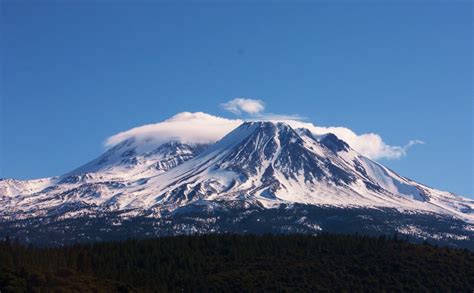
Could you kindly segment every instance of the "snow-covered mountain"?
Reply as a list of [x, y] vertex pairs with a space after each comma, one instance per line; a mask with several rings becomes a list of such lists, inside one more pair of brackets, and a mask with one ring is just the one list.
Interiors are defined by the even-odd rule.
[[[155, 140], [138, 140], [130, 138], [117, 144], [96, 159], [62, 176], [44, 179], [23, 181], [8, 179], [0, 180], [0, 217], [8, 231], [22, 234], [20, 230], [12, 230], [11, 225], [43, 227], [44, 218], [48, 224], [81, 219], [106, 218], [114, 221], [101, 224], [106, 230], [134, 219], [155, 220], [153, 233], [159, 235], [188, 232], [234, 231], [219, 224], [225, 220], [238, 224], [252, 215], [256, 220], [253, 226], [242, 228], [243, 232], [259, 232], [268, 231], [257, 222], [270, 222], [268, 213], [291, 213], [287, 220], [278, 220], [285, 231], [306, 232], [325, 230], [322, 224], [331, 217], [339, 217], [347, 212], [360, 211], [354, 217], [365, 220], [364, 225], [372, 225], [375, 232], [386, 232], [374, 218], [374, 213], [382, 213], [397, 220], [390, 226], [392, 230], [422, 238], [471, 240], [474, 229], [474, 200], [431, 188], [401, 176], [357, 152], [333, 134], [315, 135], [305, 128], [293, 128], [285, 122], [244, 122], [214, 144], [196, 144], [171, 141], [157, 144]], [[321, 213], [322, 209], [335, 211], [329, 217], [310, 220], [312, 212]], [[433, 226], [441, 221], [445, 225], [451, 225], [453, 233]], [[422, 218], [424, 224], [413, 224]]]

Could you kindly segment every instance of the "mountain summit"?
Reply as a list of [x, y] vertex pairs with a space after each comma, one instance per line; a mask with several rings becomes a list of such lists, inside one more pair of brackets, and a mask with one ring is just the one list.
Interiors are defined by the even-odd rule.
[[[4, 233], [15, 233], [20, 237], [34, 242], [39, 240], [23, 232], [33, 228], [48, 233], [61, 233], [65, 241], [71, 241], [110, 238], [108, 233], [97, 234], [97, 230], [74, 226], [84, 222], [95, 222], [98, 227], [126, 238], [131, 231], [116, 232], [135, 220], [140, 222], [144, 230], [138, 236], [203, 232], [296, 232], [313, 233], [321, 230], [377, 233], [398, 232], [420, 238], [472, 243], [471, 239], [474, 229], [474, 201], [448, 192], [439, 191], [406, 178], [358, 153], [333, 133], [317, 136], [304, 128], [293, 129], [287, 122], [245, 122], [213, 144], [195, 144], [172, 140], [157, 144], [155, 140], [136, 140], [130, 137], [112, 147], [96, 159], [62, 176], [44, 179], [23, 181], [6, 179], [0, 181], [0, 217], [7, 228]], [[75, 234], [57, 230], [66, 222], [73, 231], [84, 230], [82, 239]], [[349, 228], [351, 223], [361, 223]]]

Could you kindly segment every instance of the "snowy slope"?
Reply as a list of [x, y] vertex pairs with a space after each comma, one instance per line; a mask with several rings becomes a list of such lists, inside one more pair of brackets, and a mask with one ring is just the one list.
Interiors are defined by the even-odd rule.
[[140, 215], [158, 217], [183, 207], [196, 205], [214, 207], [220, 202], [238, 202], [270, 208], [285, 204], [297, 203], [345, 208], [362, 207], [374, 209], [385, 208], [394, 208], [404, 213], [434, 213], [450, 216], [474, 224], [474, 200], [433, 189], [403, 177], [383, 166], [359, 154], [346, 143], [332, 134], [316, 136], [306, 129], [295, 129], [283, 122], [245, 122], [213, 145], [189, 144], [173, 141], [157, 145], [151, 141], [147, 142], [128, 139], [114, 146], [98, 158], [60, 177], [36, 180], [22, 181], [8, 179], [0, 181], [0, 217], [6, 220], [51, 216], [62, 218], [78, 217], [116, 211], [126, 211], [129, 217]]
[[149, 171], [153, 174], [167, 171], [183, 162], [192, 158], [204, 150], [209, 145], [203, 144], [187, 144], [176, 141], [172, 141], [161, 144], [157, 144], [152, 140], [142, 142], [138, 142], [133, 139], [128, 139], [108, 149], [105, 153], [94, 160], [70, 172], [65, 176], [75, 175], [79, 175], [87, 173], [98, 173], [119, 176], [138, 176], [143, 173]]

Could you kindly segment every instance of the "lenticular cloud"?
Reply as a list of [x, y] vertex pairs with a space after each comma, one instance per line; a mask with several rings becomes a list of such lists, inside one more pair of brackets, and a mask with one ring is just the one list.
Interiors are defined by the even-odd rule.
[[[157, 143], [163, 143], [171, 140], [175, 140], [187, 143], [211, 143], [217, 141], [244, 122], [244, 120], [236, 119], [229, 119], [208, 114], [201, 112], [192, 113], [188, 112], [181, 112], [162, 122], [141, 126], [119, 133], [108, 138], [105, 143], [106, 147], [110, 147], [122, 141], [132, 138], [139, 140], [153, 140]], [[263, 118], [260, 120], [269, 120], [282, 122], [286, 122], [294, 128], [307, 128], [317, 136], [332, 133], [349, 144], [354, 149], [363, 155], [372, 159], [395, 159], [406, 155], [407, 149], [413, 145], [423, 143], [420, 141], [411, 141], [404, 146], [393, 146], [386, 144], [378, 134], [373, 133], [357, 134], [349, 128], [343, 127], [320, 127], [308, 122], [304, 122], [296, 120], [282, 119]]]

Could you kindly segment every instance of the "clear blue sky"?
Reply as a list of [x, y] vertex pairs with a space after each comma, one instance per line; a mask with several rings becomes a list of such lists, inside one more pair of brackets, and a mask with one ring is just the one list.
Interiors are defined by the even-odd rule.
[[62, 174], [99, 155], [103, 150], [103, 142], [108, 136], [135, 126], [160, 121], [182, 111], [201, 111], [217, 115], [232, 117], [219, 108], [219, 104], [236, 97], [258, 98], [266, 101], [268, 112], [300, 115], [321, 126], [346, 126], [359, 133], [372, 132], [380, 134], [388, 144], [402, 145], [411, 139], [422, 139], [426, 144], [413, 147], [405, 158], [382, 162], [401, 174], [432, 186], [466, 195], [473, 195], [473, 39], [473, 6], [470, 1], [461, 1], [432, 3], [425, 1], [378, 4], [374, 1], [363, 3], [305, 3], [265, 2], [259, 5], [246, 2], [176, 4], [143, 2], [139, 4], [115, 4], [111, 1], [60, 1], [38, 4], [27, 1], [5, 1], [1, 1], [1, 75], [1, 146], [0, 177], [35, 178]]

